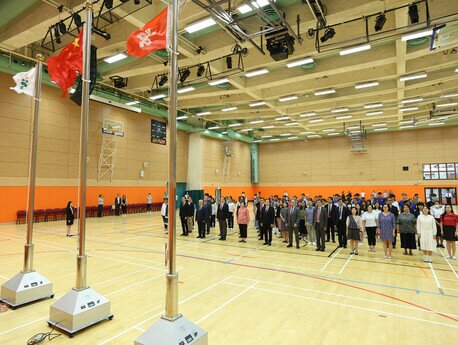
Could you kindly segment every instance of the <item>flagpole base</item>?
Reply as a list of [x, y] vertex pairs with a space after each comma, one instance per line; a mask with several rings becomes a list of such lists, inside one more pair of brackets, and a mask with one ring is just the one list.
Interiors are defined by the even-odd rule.
[[50, 318], [48, 321], [48, 325], [60, 330], [72, 337], [78, 332], [97, 323], [107, 319], [111, 320], [113, 316], [110, 311], [111, 305], [110, 301], [88, 286], [87, 288], [78, 290], [74, 288], [67, 293], [50, 307]]
[[180, 314], [177, 318], [172, 319], [168, 319], [163, 316], [163, 317], [144, 333], [135, 340], [135, 345], [186, 345], [190, 344], [195, 345], [208, 345], [208, 333], [204, 330]]
[[1, 296], [0, 298], [2, 302], [12, 307], [13, 309], [20, 306], [47, 298], [54, 298], [53, 287], [53, 283], [36, 271], [26, 272], [22, 271], [1, 286]]

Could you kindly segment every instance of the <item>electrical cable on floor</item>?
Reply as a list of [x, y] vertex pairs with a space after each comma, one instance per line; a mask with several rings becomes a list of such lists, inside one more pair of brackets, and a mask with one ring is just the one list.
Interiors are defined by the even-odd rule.
[[[53, 333], [54, 330], [55, 332], [55, 328], [51, 326], [52, 330], [49, 332], [44, 333], [40, 333], [36, 334], [30, 338], [27, 342], [27, 345], [31, 345], [38, 344], [42, 343], [47, 337], [49, 341], [50, 341], [62, 335], [61, 333]], [[56, 326], [60, 323], [58, 321], [55, 326]]]

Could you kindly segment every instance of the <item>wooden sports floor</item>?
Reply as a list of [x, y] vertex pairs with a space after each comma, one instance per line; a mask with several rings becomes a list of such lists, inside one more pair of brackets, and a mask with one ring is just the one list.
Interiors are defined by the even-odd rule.
[[[182, 313], [208, 331], [210, 345], [276, 344], [456, 344], [458, 337], [458, 261], [446, 261], [443, 251], [434, 253], [433, 264], [424, 263], [422, 255], [417, 251], [411, 257], [402, 255], [401, 249], [396, 249], [391, 260], [384, 260], [380, 243], [376, 253], [367, 253], [367, 242], [361, 247], [359, 256], [349, 256], [349, 249], [335, 250], [337, 245], [328, 243], [326, 252], [317, 252], [310, 246], [289, 249], [276, 237], [271, 247], [266, 247], [258, 240], [254, 229], [250, 228], [247, 244], [239, 243], [237, 232], [230, 234], [225, 242], [217, 240], [217, 228], [204, 240], [196, 239], [196, 230], [186, 238], [178, 236], [177, 245], [179, 280], [179, 308]], [[130, 344], [159, 318], [163, 311], [165, 297], [164, 234], [159, 214], [133, 214], [124, 219], [120, 217], [88, 218], [87, 226], [88, 284], [111, 301], [114, 320], [100, 323], [79, 333], [72, 340], [64, 335], [53, 340], [51, 344]], [[76, 263], [76, 237], [66, 238], [64, 221], [35, 224], [35, 268], [54, 283], [55, 299], [74, 287]], [[49, 308], [54, 300], [46, 300], [21, 308], [0, 313], [0, 344], [25, 344], [32, 335], [49, 330], [46, 321], [49, 316]], [[0, 283], [16, 274], [22, 267], [25, 225], [0, 225]]]

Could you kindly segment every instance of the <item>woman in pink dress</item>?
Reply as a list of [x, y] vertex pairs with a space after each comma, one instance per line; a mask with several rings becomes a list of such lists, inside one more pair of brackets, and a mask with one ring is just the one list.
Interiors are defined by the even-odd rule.
[[238, 211], [237, 218], [237, 222], [239, 226], [241, 240], [238, 242], [246, 243], [247, 233], [247, 225], [249, 224], [250, 220], [249, 210], [246, 207], [244, 203], [241, 203]]

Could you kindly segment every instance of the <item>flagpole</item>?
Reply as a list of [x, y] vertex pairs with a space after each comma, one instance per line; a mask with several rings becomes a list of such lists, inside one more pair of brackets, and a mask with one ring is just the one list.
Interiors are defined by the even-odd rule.
[[113, 316], [111, 313], [111, 305], [110, 301], [87, 285], [87, 256], [85, 250], [86, 218], [87, 155], [88, 137], [89, 100], [90, 78], [91, 40], [93, 13], [93, 5], [92, 1], [88, 1], [85, 5], [87, 18], [83, 28], [84, 32], [83, 37], [82, 92], [80, 137], [79, 185], [79, 203], [78, 220], [79, 230], [77, 264], [76, 284], [74, 288], [68, 292], [50, 307], [50, 317], [48, 324], [67, 333], [72, 337], [81, 330], [107, 319], [111, 320]]

